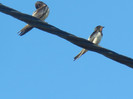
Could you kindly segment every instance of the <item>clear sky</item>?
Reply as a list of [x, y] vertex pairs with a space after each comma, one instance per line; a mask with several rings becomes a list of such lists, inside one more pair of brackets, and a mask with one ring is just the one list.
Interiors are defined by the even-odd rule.
[[[21, 37], [16, 33], [27, 24], [14, 18], [10, 16], [0, 13], [0, 27], [1, 25], [0, 39], [0, 99], [133, 99], [133, 69], [130, 68], [122, 64], [118, 63], [99, 54], [89, 51], [81, 57], [76, 61], [73, 61], [74, 56], [75, 56], [80, 52], [81, 48], [67, 41], [56, 36], [43, 31], [39, 30], [35, 28], [29, 32], [25, 35]], [[132, 44], [133, 40], [133, 0], [67, 0], [42, 0], [50, 7], [50, 13], [46, 21], [47, 22], [63, 30], [73, 34], [77, 36], [82, 37], [87, 39], [97, 25], [106, 26], [103, 30], [103, 36], [102, 40], [100, 44], [101, 46], [112, 50], [119, 53], [127, 56], [133, 58], [133, 48]], [[1, 3], [17, 10], [31, 15], [35, 9], [34, 5], [37, 0], [1, 0], [0, 3]]]

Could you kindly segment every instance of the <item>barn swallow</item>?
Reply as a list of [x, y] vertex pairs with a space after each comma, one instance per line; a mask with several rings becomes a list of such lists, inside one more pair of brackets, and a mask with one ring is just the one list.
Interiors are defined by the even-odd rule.
[[[97, 45], [99, 44], [103, 35], [102, 33], [102, 29], [105, 27], [98, 25], [100, 26], [97, 26], [94, 30], [94, 31], [90, 36], [88, 39], [88, 41], [89, 41]], [[81, 56], [88, 51], [89, 50], [87, 50], [83, 48], [80, 53], [76, 56], [74, 57], [74, 61], [80, 57]]]
[[[41, 1], [37, 1], [35, 4], [36, 10], [37, 11], [33, 12], [32, 16], [36, 17], [37, 18], [38, 18], [43, 21], [44, 20], [48, 17], [49, 13], [49, 9], [47, 5]], [[26, 26], [18, 32], [20, 36], [24, 35], [25, 34], [33, 28], [33, 27], [28, 24]]]

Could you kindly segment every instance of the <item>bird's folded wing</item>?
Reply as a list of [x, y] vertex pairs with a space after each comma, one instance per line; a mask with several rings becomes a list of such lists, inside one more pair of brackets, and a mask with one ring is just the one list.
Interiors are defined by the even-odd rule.
[[40, 19], [41, 18], [46, 14], [48, 10], [48, 6], [45, 5], [41, 7], [36, 10], [32, 15], [33, 16]]

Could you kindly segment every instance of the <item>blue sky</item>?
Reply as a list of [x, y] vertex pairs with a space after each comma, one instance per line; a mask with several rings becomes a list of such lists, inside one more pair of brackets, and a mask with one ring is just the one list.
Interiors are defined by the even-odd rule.
[[[81, 48], [67, 41], [56, 36], [42, 31], [35, 28], [28, 33], [22, 37], [18, 36], [17, 32], [27, 24], [7, 15], [0, 13], [0, 27], [1, 25], [0, 41], [0, 99], [133, 99], [133, 69], [130, 68], [122, 64], [118, 63], [99, 54], [89, 51], [81, 57], [76, 61], [73, 61], [73, 57], [77, 55], [80, 52]], [[133, 0], [113, 0], [109, 1], [105, 0], [42, 0], [50, 7], [50, 13], [46, 21], [51, 24], [61, 29], [80, 37], [86, 38], [87, 39], [97, 25], [106, 26], [103, 30], [103, 37], [100, 46], [110, 49], [119, 53], [133, 58], [133, 49], [132, 45], [133, 39], [132, 40], [133, 34], [133, 16], [132, 12], [133, 6]], [[0, 3], [8, 6], [24, 13], [32, 14], [35, 9], [34, 5], [37, 0], [1, 0]]]

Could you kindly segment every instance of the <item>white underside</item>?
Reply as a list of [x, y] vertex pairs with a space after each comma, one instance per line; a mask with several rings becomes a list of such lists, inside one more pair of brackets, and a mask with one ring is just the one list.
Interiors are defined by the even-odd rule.
[[94, 37], [90, 38], [88, 38], [88, 40], [95, 44], [99, 44], [101, 40], [102, 36], [100, 32], [98, 32]]
[[[44, 9], [43, 9], [38, 12], [37, 11], [33, 12], [32, 16], [36, 17], [37, 18], [38, 18], [43, 21], [44, 20], [48, 17], [49, 13], [49, 7], [45, 15], [44, 14]], [[43, 17], [41, 16], [44, 15]], [[40, 19], [40, 17], [41, 17], [41, 18]]]
[[[88, 40], [93, 43], [98, 45], [100, 43], [102, 36], [100, 32], [99, 32], [95, 34], [90, 38], [89, 36]], [[80, 53], [79, 53], [77, 58], [75, 59], [77, 59], [81, 56], [88, 51], [89, 50], [87, 50], [83, 48]]]

